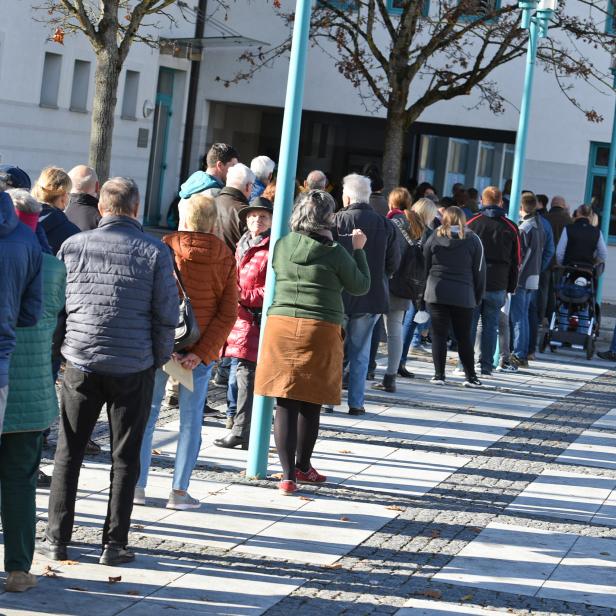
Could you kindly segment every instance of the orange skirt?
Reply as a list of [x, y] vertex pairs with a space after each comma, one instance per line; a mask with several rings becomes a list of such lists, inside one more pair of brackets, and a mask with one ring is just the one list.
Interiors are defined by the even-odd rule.
[[256, 370], [254, 392], [259, 395], [271, 397], [279, 397], [317, 404], [340, 404], [341, 396], [343, 353], [343, 335], [341, 326], [330, 322], [311, 319], [272, 315], [267, 318], [263, 342]]

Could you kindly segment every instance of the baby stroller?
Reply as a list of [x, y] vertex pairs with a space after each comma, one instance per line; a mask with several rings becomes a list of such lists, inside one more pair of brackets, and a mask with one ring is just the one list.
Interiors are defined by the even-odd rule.
[[556, 298], [555, 309], [550, 319], [549, 330], [545, 333], [541, 346], [542, 353], [549, 346], [551, 351], [555, 352], [559, 347], [568, 346], [572, 348], [585, 351], [587, 359], [591, 359], [594, 355], [596, 343], [600, 328], [600, 309], [596, 301], [597, 272], [595, 268], [572, 265], [563, 267], [563, 274], [556, 288]]

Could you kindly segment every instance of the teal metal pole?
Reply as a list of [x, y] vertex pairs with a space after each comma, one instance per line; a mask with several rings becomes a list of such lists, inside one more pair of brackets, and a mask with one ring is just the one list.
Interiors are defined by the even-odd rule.
[[532, 18], [529, 25], [529, 38], [528, 42], [526, 66], [518, 129], [516, 139], [511, 191], [508, 214], [514, 220], [519, 214], [522, 184], [524, 177], [524, 168], [532, 92], [534, 73], [539, 35], [537, 20]]
[[[312, 0], [297, 0], [296, 6], [285, 104], [274, 210], [272, 225], [261, 329], [260, 350], [267, 317], [267, 311], [273, 301], [275, 284], [275, 274], [272, 267], [273, 250], [277, 240], [288, 232], [288, 223], [293, 205], [300, 133], [305, 70], [308, 48]], [[256, 395], [254, 397], [246, 476], [250, 478], [266, 478], [267, 465], [273, 409], [273, 399]]]
[[[609, 239], [609, 229], [611, 217], [612, 202], [614, 185], [616, 162], [616, 105], [615, 105], [612, 129], [612, 133], [605, 190], [601, 222], [601, 232], [607, 246]], [[603, 282], [604, 276], [600, 276], [598, 284], [597, 303], [601, 305], [603, 293]], [[614, 89], [616, 89], [616, 69], [612, 69], [614, 76]]]

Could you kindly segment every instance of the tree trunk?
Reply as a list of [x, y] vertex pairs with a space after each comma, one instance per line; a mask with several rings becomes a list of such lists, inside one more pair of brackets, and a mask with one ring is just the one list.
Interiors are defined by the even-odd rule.
[[96, 59], [95, 85], [92, 116], [89, 155], [89, 163], [97, 172], [101, 184], [109, 178], [113, 131], [114, 125], [114, 116], [117, 100], [117, 93], [121, 64], [117, 47], [113, 45], [97, 50]]
[[395, 187], [400, 185], [401, 172], [405, 133], [405, 104], [390, 99], [386, 122], [382, 168], [383, 178], [386, 193]]

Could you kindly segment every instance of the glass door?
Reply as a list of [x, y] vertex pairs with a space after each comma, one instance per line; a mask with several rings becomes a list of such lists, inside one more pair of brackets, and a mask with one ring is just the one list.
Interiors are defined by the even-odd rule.
[[[585, 199], [586, 204], [590, 204], [601, 220], [603, 212], [603, 203], [605, 194], [607, 173], [609, 156], [609, 144], [605, 143], [591, 143], [589, 167], [588, 172]], [[609, 234], [610, 240], [616, 242], [616, 182], [615, 189], [612, 194], [612, 200], [610, 214]]]

